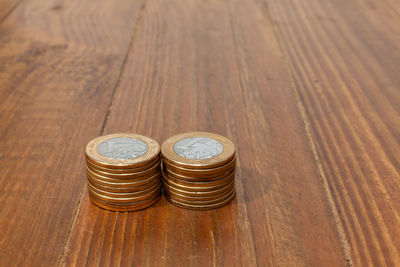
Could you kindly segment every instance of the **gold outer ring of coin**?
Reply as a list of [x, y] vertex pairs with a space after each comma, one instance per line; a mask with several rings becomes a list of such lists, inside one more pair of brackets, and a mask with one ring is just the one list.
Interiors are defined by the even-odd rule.
[[[98, 137], [92, 140], [87, 144], [85, 152], [90, 161], [96, 165], [103, 167], [115, 169], [132, 168], [139, 167], [147, 164], [159, 156], [160, 152], [160, 147], [158, 143], [154, 140], [148, 137], [136, 134], [126, 133], [115, 133], [117, 134], [112, 134]], [[124, 160], [125, 159], [116, 159], [103, 156], [98, 152], [98, 146], [105, 141], [114, 138], [134, 138], [142, 141], [147, 144], [148, 149], [145, 154], [136, 158]]]
[[209, 192], [213, 191], [218, 190], [227, 186], [230, 184], [234, 183], [236, 182], [232, 179], [230, 180], [226, 180], [224, 183], [216, 185], [208, 186], [200, 186], [202, 187], [196, 186], [187, 186], [176, 183], [175, 182], [164, 177], [163, 179], [162, 177], [163, 184], [166, 184], [178, 190], [180, 190], [194, 193], [199, 192]]
[[159, 186], [160, 186], [161, 182], [159, 182], [143, 190], [131, 192], [118, 193], [105, 191], [98, 188], [90, 183], [88, 183], [88, 189], [96, 193], [106, 196], [118, 198], [128, 198], [142, 195], [150, 192], [154, 190]]
[[236, 184], [232, 183], [229, 184], [224, 187], [214, 190], [206, 192], [198, 192], [188, 191], [176, 188], [166, 183], [163, 183], [164, 189], [164, 191], [168, 191], [172, 193], [178, 194], [184, 196], [193, 198], [197, 197], [198, 198], [208, 198], [212, 199], [219, 195], [231, 190], [235, 185]]
[[220, 208], [232, 202], [236, 195], [236, 192], [234, 192], [234, 194], [224, 201], [217, 204], [209, 205], [193, 205], [182, 203], [173, 199], [166, 197], [167, 201], [176, 206], [180, 208], [192, 210], [200, 210], [198, 211], [210, 210]]
[[[225, 164], [232, 160], [236, 153], [235, 145], [227, 138], [220, 135], [206, 132], [190, 132], [176, 135], [169, 138], [162, 144], [161, 149], [162, 156], [170, 162], [177, 166], [192, 169], [207, 169], [217, 167]], [[218, 155], [214, 157], [207, 159], [198, 160], [192, 159], [188, 159], [180, 156], [174, 151], [173, 147], [175, 143], [183, 139], [193, 137], [204, 137], [213, 139], [221, 143], [223, 147], [223, 151]]]
[[188, 180], [184, 177], [180, 175], [179, 176], [167, 170], [163, 171], [163, 177], [167, 179], [183, 186], [190, 186], [201, 187], [206, 186], [204, 187], [210, 186], [214, 186], [225, 183], [229, 180], [233, 180], [236, 174], [236, 169], [234, 169], [229, 173], [228, 173], [223, 176], [219, 177], [219, 179], [217, 180], [207, 180], [203, 179], [199, 180], [198, 179], [192, 180]]
[[209, 200], [189, 200], [187, 196], [182, 196], [178, 194], [173, 193], [169, 191], [165, 191], [165, 195], [172, 199], [173, 199], [185, 204], [196, 205], [207, 205], [216, 204], [222, 202], [227, 198], [229, 198], [232, 193], [235, 192], [235, 188], [233, 187], [230, 191], [223, 194], [222, 194], [216, 198]]
[[157, 195], [157, 194], [161, 194], [162, 190], [162, 187], [160, 183], [154, 190], [150, 192], [139, 196], [127, 198], [122, 198], [118, 197], [118, 198], [106, 196], [99, 194], [89, 189], [89, 194], [91, 194], [97, 198], [103, 200], [113, 203], [132, 203], [151, 198]]
[[103, 172], [93, 169], [88, 166], [87, 165], [86, 170], [90, 172], [93, 175], [99, 178], [100, 179], [104, 179], [102, 178], [109, 179], [140, 179], [144, 177], [146, 177], [160, 171], [162, 167], [158, 164], [153, 165], [151, 168], [144, 171], [133, 173], [114, 174], [110, 173]]
[[160, 193], [160, 195], [152, 199], [147, 200], [140, 204], [130, 205], [116, 205], [105, 203], [102, 201], [90, 195], [90, 199], [92, 203], [99, 207], [107, 210], [119, 212], [130, 211], [136, 211], [144, 209], [149, 207], [155, 204], [161, 199], [162, 195]]
[[152, 167], [157, 164], [160, 164], [161, 160], [161, 157], [159, 156], [147, 164], [139, 167], [134, 168], [116, 169], [108, 168], [99, 166], [91, 162], [89, 158], [87, 156], [86, 159], [87, 166], [88, 166], [92, 169], [98, 170], [98, 171], [115, 174], [123, 173], [121, 174], [128, 173], [134, 173], [143, 171], [148, 169]]
[[87, 180], [87, 183], [96, 188], [107, 192], [114, 193], [130, 193], [135, 192], [142, 191], [158, 183], [160, 183], [160, 179], [154, 179], [149, 182], [138, 186], [121, 188], [115, 187], [104, 186], [96, 183], [90, 180]]
[[217, 177], [222, 175], [230, 171], [236, 167], [236, 155], [230, 162], [225, 165], [222, 165], [218, 167], [209, 169], [190, 169], [177, 166], [173, 165], [172, 163], [165, 159], [163, 159], [163, 168], [171, 171], [179, 175], [179, 174], [191, 178], [207, 179]]
[[127, 183], [123, 182], [123, 180], [120, 182], [108, 182], [104, 180], [98, 179], [95, 177], [94, 177], [87, 173], [87, 179], [94, 182], [94, 183], [109, 187], [122, 188], [129, 188], [143, 185], [144, 184], [148, 183], [154, 179], [161, 180], [161, 174], [159, 173], [157, 173], [152, 176], [151, 177], [140, 180], [133, 182], [129, 182]]

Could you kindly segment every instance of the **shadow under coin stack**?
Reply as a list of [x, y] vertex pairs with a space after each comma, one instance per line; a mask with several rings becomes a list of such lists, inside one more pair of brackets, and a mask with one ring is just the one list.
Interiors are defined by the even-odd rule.
[[170, 203], [182, 208], [197, 210], [207, 210], [221, 207], [231, 202], [235, 196], [235, 187], [234, 178], [236, 170], [236, 152], [235, 147], [230, 140], [220, 135], [203, 132], [193, 132], [176, 135], [168, 139], [162, 144], [161, 151], [163, 159], [163, 178], [164, 192], [167, 199]]
[[131, 211], [143, 209], [156, 203], [161, 197], [162, 193], [160, 155], [160, 145], [154, 140], [140, 135], [132, 134], [112, 134], [93, 139], [86, 147], [87, 181], [90, 198], [93, 203], [105, 209], [116, 211]]

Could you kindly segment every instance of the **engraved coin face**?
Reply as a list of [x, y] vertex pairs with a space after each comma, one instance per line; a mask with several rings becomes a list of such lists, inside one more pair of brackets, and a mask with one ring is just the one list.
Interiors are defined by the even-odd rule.
[[98, 146], [98, 153], [103, 156], [115, 159], [119, 159], [124, 160], [133, 159], [139, 157], [143, 155], [147, 152], [148, 148], [147, 144], [139, 139], [133, 138], [125, 138], [120, 137], [116, 138], [112, 138], [104, 141]]
[[223, 145], [215, 139], [204, 137], [188, 137], [190, 138], [185, 138], [175, 143], [173, 147], [174, 151], [180, 156], [189, 159], [201, 160], [206, 159], [212, 158], [218, 156], [223, 150]]

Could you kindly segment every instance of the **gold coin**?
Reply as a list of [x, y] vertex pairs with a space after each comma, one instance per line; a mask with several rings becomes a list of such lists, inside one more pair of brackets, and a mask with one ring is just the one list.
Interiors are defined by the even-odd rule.
[[132, 182], [124, 182], [124, 180], [110, 181], [99, 179], [87, 173], [87, 179], [97, 184], [108, 187], [123, 188], [129, 188], [146, 184], [153, 180], [161, 180], [160, 173], [157, 173], [150, 177]]
[[215, 196], [215, 198], [209, 199], [203, 199], [199, 197], [190, 197], [172, 192], [167, 190], [163, 193], [167, 196], [171, 199], [173, 199], [185, 204], [196, 205], [207, 205], [216, 204], [221, 202], [230, 197], [235, 191], [235, 187], [232, 187], [229, 191], [219, 195]]
[[161, 160], [161, 159], [160, 155], [153, 160], [147, 164], [139, 167], [133, 168], [127, 168], [123, 169], [111, 168], [102, 167], [91, 162], [89, 158], [87, 157], [86, 156], [86, 160], [87, 166], [91, 169], [92, 169], [107, 173], [117, 174], [122, 173], [120, 174], [131, 173], [135, 173], [147, 170], [157, 164], [160, 164]]
[[218, 179], [218, 177], [227, 173], [233, 170], [236, 166], [236, 157], [234, 157], [230, 162], [225, 165], [222, 165], [215, 168], [205, 169], [193, 169], [185, 168], [173, 165], [172, 163], [165, 159], [163, 161], [164, 169], [168, 170], [173, 173], [179, 175], [185, 176], [189, 179], [196, 179], [194, 178], [203, 179], [212, 179], [210, 178]]
[[167, 183], [163, 182], [164, 190], [164, 191], [168, 191], [172, 193], [179, 194], [183, 196], [192, 197], [200, 197], [212, 199], [219, 195], [223, 194], [229, 191], [234, 187], [234, 183], [232, 182], [221, 188], [215, 190], [205, 191], [188, 191], [173, 187]]
[[229, 139], [220, 135], [204, 132], [193, 132], [189, 133], [186, 133], [173, 136], [169, 138], [162, 144], [161, 149], [162, 157], [177, 166], [190, 169], [205, 169], [214, 168], [226, 164], [232, 160], [236, 153], [235, 147]]
[[225, 178], [218, 181], [216, 181], [220, 183], [215, 183], [214, 181], [208, 182], [187, 182], [185, 183], [181, 180], [174, 179], [174, 178], [170, 176], [163, 173], [163, 181], [164, 181], [173, 186], [180, 189], [190, 191], [208, 191], [217, 189], [225, 186], [230, 183], [234, 182], [234, 177], [235, 173], [233, 173]]
[[95, 192], [88, 188], [89, 194], [99, 199], [113, 203], [133, 203], [154, 197], [158, 194], [161, 194], [162, 190], [161, 191], [162, 187], [160, 183], [157, 187], [150, 192], [146, 193], [145, 194], [133, 197], [117, 197], [112, 197], [103, 195]]
[[87, 183], [96, 188], [107, 192], [114, 193], [129, 193], [136, 192], [140, 191], [145, 190], [150, 187], [151, 187], [160, 182], [160, 179], [152, 179], [150, 182], [136, 186], [132, 187], [114, 187], [106, 186], [99, 184], [96, 183], [91, 180], [87, 180]]
[[153, 198], [144, 201], [128, 205], [117, 205], [103, 201], [94, 197], [90, 195], [90, 198], [91, 202], [95, 204], [95, 205], [107, 210], [124, 212], [122, 211], [134, 211], [141, 210], [153, 205], [159, 201], [161, 199], [162, 195], [161, 194]]
[[125, 133], [119, 133], [117, 134], [112, 134], [95, 138], [88, 143], [86, 147], [86, 156], [91, 163], [102, 167], [114, 169], [133, 168], [145, 165], [152, 161], [160, 155], [160, 146], [155, 140], [141, 135]]
[[90, 168], [92, 167], [87, 166], [86, 170], [93, 176], [100, 179], [139, 179], [150, 176], [158, 172], [160, 172], [161, 168], [160, 164], [155, 164], [149, 169], [143, 171], [132, 173], [121, 173], [117, 174], [109, 173]]
[[231, 184], [234, 184], [234, 180], [229, 181], [226, 183], [214, 186], [204, 187], [184, 186], [181, 185], [168, 180], [168, 179], [163, 178], [162, 181], [165, 187], [171, 187], [174, 189], [179, 190], [193, 194], [197, 194], [195, 193], [202, 194], [206, 194], [207, 192], [211, 192], [219, 190], [226, 187]]
[[152, 171], [152, 172], [143, 177], [136, 177], [127, 179], [127, 178], [120, 179], [116, 178], [111, 178], [96, 174], [88, 170], [87, 171], [87, 175], [89, 176], [105, 182], [116, 183], [130, 183], [137, 182], [141, 181], [158, 174], [161, 174], [161, 171], [159, 170]]
[[225, 200], [221, 202], [216, 204], [206, 205], [194, 205], [183, 203], [177, 200], [173, 199], [170, 198], [166, 196], [167, 201], [168, 201], [172, 204], [180, 208], [188, 209], [193, 210], [207, 210], [216, 209], [224, 206], [228, 204], [235, 198], [236, 193], [235, 191], [232, 195]]
[[88, 183], [88, 189], [94, 192], [105, 196], [119, 198], [127, 198], [139, 196], [143, 195], [147, 193], [151, 192], [157, 188], [161, 185], [161, 182], [160, 181], [149, 187], [139, 191], [127, 192], [111, 192], [99, 189], [94, 185], [89, 182]]
[[189, 179], [188, 177], [177, 174], [174, 173], [167, 169], [163, 171], [163, 176], [168, 178], [170, 180], [183, 185], [192, 186], [209, 186], [221, 184], [222, 184], [228, 181], [226, 180], [234, 179], [234, 177], [236, 173], [236, 169], [234, 169], [230, 172], [218, 177], [218, 180], [217, 178], [209, 179]]

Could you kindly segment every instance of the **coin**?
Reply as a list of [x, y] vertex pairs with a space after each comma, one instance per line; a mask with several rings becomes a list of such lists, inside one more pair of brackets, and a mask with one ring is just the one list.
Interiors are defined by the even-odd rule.
[[230, 172], [224, 175], [225, 176], [218, 177], [218, 179], [204, 179], [198, 180], [200, 179], [189, 180], [187, 177], [179, 175], [176, 174], [167, 169], [163, 172], [163, 177], [168, 180], [183, 186], [196, 187], [210, 187], [220, 185], [228, 182], [233, 180], [236, 173], [236, 169], [234, 169]]
[[157, 158], [160, 152], [160, 146], [156, 141], [150, 138], [135, 134], [121, 133], [119, 134], [112, 134], [96, 138], [89, 142], [86, 147], [86, 156], [91, 163], [107, 168], [116, 169], [130, 168], [139, 167], [147, 164], [156, 158]]
[[151, 198], [157, 195], [157, 194], [161, 194], [161, 184], [158, 184], [156, 188], [149, 192], [142, 195], [137, 196], [133, 197], [112, 197], [100, 194], [89, 189], [89, 194], [99, 199], [107, 201], [113, 203], [132, 203], [150, 198]]
[[167, 191], [166, 190], [165, 195], [170, 198], [178, 201], [185, 204], [196, 205], [207, 205], [216, 204], [224, 201], [225, 199], [230, 197], [235, 191], [234, 185], [228, 192], [225, 192], [221, 194], [217, 195], [210, 199], [209, 197], [191, 197], [183, 195], [171, 191]]
[[204, 185], [196, 185], [198, 184], [190, 185], [184, 185], [177, 183], [174, 181], [169, 179], [168, 177], [164, 176], [162, 180], [164, 185], [165, 184], [166, 184], [174, 188], [190, 192], [208, 192], [217, 190], [223, 188], [232, 183], [234, 183], [233, 179], [226, 180], [224, 183], [215, 185], [208, 186]]
[[117, 198], [128, 198], [138, 196], [151, 192], [157, 188], [161, 185], [161, 184], [160, 180], [158, 183], [156, 183], [149, 187], [142, 190], [135, 191], [131, 192], [111, 192], [103, 190], [88, 182], [88, 189], [96, 193], [106, 196]]
[[163, 160], [163, 164], [164, 168], [175, 174], [179, 175], [186, 176], [188, 180], [189, 179], [218, 179], [219, 177], [220, 176], [225, 174], [231, 171], [236, 167], [236, 157], [234, 157], [230, 162], [225, 165], [222, 165], [214, 168], [204, 169], [192, 169], [176, 166], [174, 165], [166, 159]]
[[124, 168], [120, 169], [116, 168], [110, 168], [102, 167], [93, 163], [86, 156], [86, 161], [87, 165], [90, 169], [94, 169], [99, 171], [108, 173], [117, 174], [134, 173], [144, 171], [152, 167], [156, 164], [160, 164], [160, 156], [158, 156], [153, 160], [151, 161], [147, 164], [139, 167], [131, 168]]
[[225, 137], [215, 134], [204, 132], [193, 132], [189, 133], [186, 133], [173, 136], [169, 138], [162, 144], [161, 149], [162, 157], [177, 166], [190, 169], [205, 169], [214, 168], [225, 164], [231, 161], [234, 157], [236, 152], [233, 143]]
[[225, 193], [231, 190], [233, 186], [234, 188], [234, 183], [232, 182], [228, 184], [223, 187], [213, 190], [205, 191], [188, 191], [178, 188], [175, 187], [165, 182], [164, 181], [163, 185], [166, 191], [173, 193], [179, 194], [183, 196], [192, 197], [205, 197], [216, 198], [217, 195]]
[[236, 192], [233, 193], [233, 194], [223, 201], [219, 203], [215, 204], [203, 205], [195, 205], [183, 203], [178, 200], [173, 199], [167, 196], [166, 197], [167, 201], [176, 206], [181, 208], [193, 210], [207, 210], [219, 208], [224, 206], [228, 204], [235, 198]]
[[148, 169], [143, 171], [131, 173], [118, 173], [120, 174], [109, 173], [102, 171], [97, 170], [92, 168], [88, 166], [86, 167], [87, 172], [96, 177], [100, 179], [104, 179], [111, 178], [124, 180], [122, 179], [139, 179], [150, 176], [156, 173], [160, 172], [161, 168], [160, 164], [155, 164]]
[[118, 205], [110, 203], [106, 201], [103, 201], [92, 196], [90, 196], [90, 200], [96, 205], [104, 209], [114, 211], [134, 211], [141, 210], [153, 205], [159, 201], [161, 199], [162, 195], [161, 194], [153, 198], [132, 204]]
[[87, 173], [87, 179], [94, 182], [94, 183], [99, 184], [103, 186], [109, 187], [120, 188], [128, 188], [142, 185], [148, 183], [153, 180], [160, 180], [160, 173], [157, 173], [150, 177], [145, 179], [141, 179], [137, 181], [129, 182], [124, 182], [123, 180], [111, 181], [103, 179], [99, 179]]
[[161, 182], [159, 179], [152, 179], [150, 182], [132, 187], [123, 187], [107, 186], [99, 184], [93, 181], [88, 179], [87, 183], [96, 188], [107, 192], [114, 193], [131, 193], [139, 191], [145, 190], [150, 187]]

